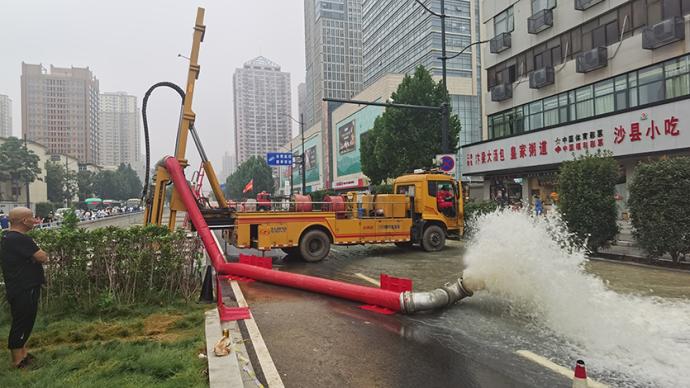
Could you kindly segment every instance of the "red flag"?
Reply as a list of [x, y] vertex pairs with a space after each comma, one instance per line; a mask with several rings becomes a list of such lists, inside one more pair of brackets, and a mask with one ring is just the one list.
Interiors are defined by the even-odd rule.
[[253, 179], [251, 179], [244, 188], [243, 191], [243, 193], [245, 193], [253, 190]]

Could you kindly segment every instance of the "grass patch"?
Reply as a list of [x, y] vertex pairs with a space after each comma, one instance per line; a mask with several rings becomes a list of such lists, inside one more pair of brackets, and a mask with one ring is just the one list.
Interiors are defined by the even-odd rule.
[[[147, 306], [143, 305], [127, 306], [89, 313], [47, 312], [40, 311], [32, 336], [28, 344], [30, 351], [37, 356], [36, 366], [27, 371], [17, 371], [9, 367], [9, 352], [5, 351], [4, 363], [0, 361], [0, 387], [48, 386], [53, 387], [94, 386], [140, 387], [144, 386], [187, 387], [208, 386], [206, 361], [196, 357], [201, 349], [205, 349], [204, 328], [204, 311], [209, 307], [205, 305], [178, 303], [165, 306]], [[0, 335], [5, 341], [9, 331], [9, 312], [6, 308], [0, 319]]]

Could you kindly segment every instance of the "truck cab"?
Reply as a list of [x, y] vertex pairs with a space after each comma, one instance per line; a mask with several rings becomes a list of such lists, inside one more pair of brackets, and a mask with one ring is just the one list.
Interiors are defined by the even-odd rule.
[[464, 234], [463, 202], [462, 189], [459, 183], [449, 175], [424, 171], [417, 173], [400, 176], [394, 180], [393, 189], [395, 194], [405, 194], [409, 199], [409, 215], [412, 219], [411, 241], [397, 245], [402, 246], [418, 244], [427, 251], [437, 251], [443, 249], [446, 238], [458, 238]]

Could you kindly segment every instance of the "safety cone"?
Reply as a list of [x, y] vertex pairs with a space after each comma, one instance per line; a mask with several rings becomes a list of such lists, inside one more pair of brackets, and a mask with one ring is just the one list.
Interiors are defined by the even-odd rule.
[[206, 271], [203, 282], [199, 300], [201, 302], [210, 303], [214, 303], [213, 288], [213, 272], [212, 267], [208, 264]]
[[577, 360], [574, 372], [574, 376], [573, 381], [572, 388], [587, 388], [588, 386], [585, 364], [583, 360]]

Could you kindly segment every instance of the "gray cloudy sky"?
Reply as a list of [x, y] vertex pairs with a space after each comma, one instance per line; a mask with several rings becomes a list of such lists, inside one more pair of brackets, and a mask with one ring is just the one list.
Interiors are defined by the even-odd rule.
[[[197, 5], [205, 8], [206, 37], [201, 47], [199, 62], [202, 70], [196, 84], [193, 107], [197, 115], [196, 125], [208, 155], [219, 173], [223, 153], [232, 149], [234, 140], [232, 78], [233, 70], [260, 54], [281, 65], [282, 70], [291, 73], [293, 117], [297, 110], [297, 84], [304, 81], [304, 20], [302, 0], [139, 0], [96, 1], [77, 0], [0, 0], [0, 94], [7, 94], [13, 101], [13, 117], [14, 135], [21, 136], [20, 80], [21, 61], [61, 67], [89, 67], [99, 80], [101, 92], [124, 91], [137, 96], [140, 104], [144, 93], [153, 84], [160, 81], [171, 81], [185, 88], [188, 61], [177, 57], [178, 53], [189, 56]], [[164, 155], [173, 154], [179, 111], [179, 98], [174, 91], [159, 88], [149, 100], [149, 124], [152, 140], [152, 164]], [[196, 170], [199, 159], [190, 137], [187, 154]]]

